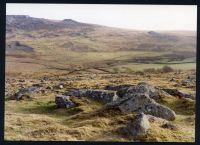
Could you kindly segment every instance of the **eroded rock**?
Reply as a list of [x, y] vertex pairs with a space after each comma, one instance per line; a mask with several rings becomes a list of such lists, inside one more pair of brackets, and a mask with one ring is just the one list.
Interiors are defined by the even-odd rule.
[[126, 85], [112, 86], [108, 86], [104, 89], [117, 91], [117, 95], [122, 98], [123, 97], [129, 96], [130, 94], [141, 93], [145, 93], [149, 95], [152, 99], [156, 99], [155, 100], [160, 98], [160, 96], [161, 90], [147, 83], [143, 82], [139, 83], [137, 86], [131, 85]]
[[180, 98], [188, 98], [194, 100], [195, 100], [195, 95], [184, 93], [176, 89], [164, 89], [162, 90], [173, 96], [178, 96]]
[[127, 127], [127, 132], [128, 130], [129, 135], [136, 136], [138, 137], [146, 135], [147, 132], [150, 128], [151, 127], [149, 121], [148, 122], [148, 118], [144, 113], [140, 113], [135, 117], [134, 121], [130, 122]]
[[40, 92], [42, 88], [40, 87], [35, 86], [31, 86], [31, 87], [19, 90], [16, 94], [15, 92], [15, 96], [14, 94], [16, 100], [21, 100], [24, 98], [22, 97], [31, 98], [30, 94]]
[[67, 95], [71, 96], [84, 97], [90, 97], [101, 101], [105, 103], [108, 103], [114, 101], [118, 99], [118, 97], [116, 93], [116, 91], [106, 90], [100, 90], [94, 89], [96, 90], [88, 89], [75, 89], [70, 91], [64, 94]]
[[117, 107], [123, 112], [144, 112], [145, 114], [149, 114], [158, 117], [168, 120], [174, 120], [176, 116], [175, 112], [169, 108], [165, 106], [161, 105], [157, 103], [146, 94], [144, 93], [136, 93], [132, 94], [128, 94], [130, 95], [123, 98], [119, 99], [116, 101], [106, 104], [106, 107]]
[[75, 104], [70, 100], [70, 96], [61, 95], [57, 95], [55, 98], [55, 103], [56, 103], [58, 108], [70, 108], [75, 106]]

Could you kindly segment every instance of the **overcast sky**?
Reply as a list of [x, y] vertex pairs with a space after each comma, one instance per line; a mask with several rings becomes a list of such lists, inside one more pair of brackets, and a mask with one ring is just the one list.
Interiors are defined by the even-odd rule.
[[73, 19], [77, 21], [96, 24], [104, 25], [114, 27], [143, 30], [196, 30], [197, 24], [197, 5], [110, 5], [80, 4], [6, 4], [6, 15], [28, 15], [33, 17], [59, 20], [66, 19]]

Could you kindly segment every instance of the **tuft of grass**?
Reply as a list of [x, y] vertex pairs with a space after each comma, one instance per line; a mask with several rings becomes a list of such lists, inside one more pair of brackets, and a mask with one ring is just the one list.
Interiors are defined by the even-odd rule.
[[170, 108], [175, 111], [175, 113], [183, 115], [194, 115], [195, 113], [195, 101], [190, 99], [185, 98], [181, 98], [181, 99], [177, 97], [169, 96], [161, 96], [160, 100], [158, 100], [158, 103], [160, 103], [164, 105], [169, 107]]

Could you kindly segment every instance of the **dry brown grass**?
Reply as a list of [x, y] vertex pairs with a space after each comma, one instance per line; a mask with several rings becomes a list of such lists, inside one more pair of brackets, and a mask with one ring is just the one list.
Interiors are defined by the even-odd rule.
[[[103, 104], [94, 100], [84, 98], [80, 99], [75, 97], [71, 98], [78, 104], [75, 108], [67, 109], [57, 109], [54, 102], [55, 92], [48, 92], [44, 94], [35, 94], [32, 101], [21, 101], [7, 100], [5, 103], [5, 140], [68, 140], [72, 141], [74, 140], [97, 141], [130, 141], [134, 139], [123, 134], [123, 128], [125, 128], [128, 122], [133, 119], [135, 115], [134, 113], [124, 114], [119, 111], [120, 110], [112, 109], [108, 110], [103, 107]], [[23, 78], [26, 78], [27, 86], [38, 82], [38, 78], [44, 75], [57, 79], [54, 81], [47, 82], [46, 86], [50, 85], [55, 85], [59, 83], [59, 79], [70, 78], [70, 80], [65, 81], [65, 86], [64, 90], [57, 90], [63, 92], [71, 88], [103, 88], [109, 84], [136, 84], [144, 81], [155, 86], [173, 88], [175, 82], [170, 82], [172, 75], [181, 80], [189, 75], [195, 73], [192, 71], [183, 71], [179, 74], [175, 74], [175, 72], [167, 73], [161, 75], [155, 74], [140, 75], [134, 74], [96, 74], [96, 75], [88, 73], [66, 75], [66, 73], [41, 73], [24, 75]], [[163, 96], [159, 102], [171, 108], [176, 112], [177, 116], [176, 120], [172, 122], [178, 126], [178, 130], [177, 131], [161, 128], [162, 124], [156, 122], [151, 124], [152, 128], [149, 131], [146, 137], [139, 140], [144, 141], [171, 141], [194, 142], [195, 134], [195, 121], [194, 117], [195, 111], [195, 101], [180, 99], [170, 96]], [[195, 92], [194, 88], [179, 87], [179, 89], [189, 92]], [[16, 90], [20, 88], [16, 83], [8, 87], [11, 90]], [[13, 77], [9, 76], [9, 78], [14, 78], [17, 76], [13, 74]]]

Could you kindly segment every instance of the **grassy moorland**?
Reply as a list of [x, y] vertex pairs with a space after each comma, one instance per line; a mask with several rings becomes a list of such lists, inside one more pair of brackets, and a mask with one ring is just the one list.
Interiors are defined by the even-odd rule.
[[[195, 32], [184, 31], [178, 32], [168, 32], [142, 31], [114, 28], [96, 25], [84, 24], [71, 20], [59, 21], [57, 22], [49, 20], [20, 16], [7, 16], [6, 29], [6, 81], [5, 104], [5, 140], [61, 140], [108, 141], [137, 141], [131, 136], [124, 135], [122, 131], [129, 121], [135, 118], [136, 112], [127, 113], [123, 113], [118, 110], [104, 110], [104, 104], [94, 99], [73, 97], [71, 98], [78, 106], [69, 109], [57, 108], [55, 102], [55, 95], [63, 93], [73, 88], [103, 89], [108, 85], [119, 85], [128, 84], [135, 85], [140, 82], [146, 82], [154, 86], [164, 88], [174, 88], [187, 93], [195, 94], [196, 86], [192, 85], [186, 86], [181, 84], [182, 81], [195, 76], [196, 66], [196, 36]], [[162, 122], [151, 122], [151, 128], [147, 133], [145, 137], [139, 139], [139, 141], [152, 141], [195, 142], [195, 100], [193, 100], [169, 96], [162, 96], [157, 102], [174, 110], [177, 115], [176, 119], [170, 122], [177, 126], [176, 130], [162, 128]], [[32, 94], [32, 100], [20, 100], [22, 101], [11, 100], [10, 97], [22, 88], [26, 88], [34, 84], [40, 84], [45, 88], [50, 87], [54, 88], [41, 93]], [[173, 68], [168, 72], [163, 71], [163, 66], [167, 66]], [[56, 88], [60, 83], [64, 83], [64, 88]], [[42, 81], [40, 80], [46, 76], [48, 80]], [[171, 81], [173, 77], [175, 80]]]

